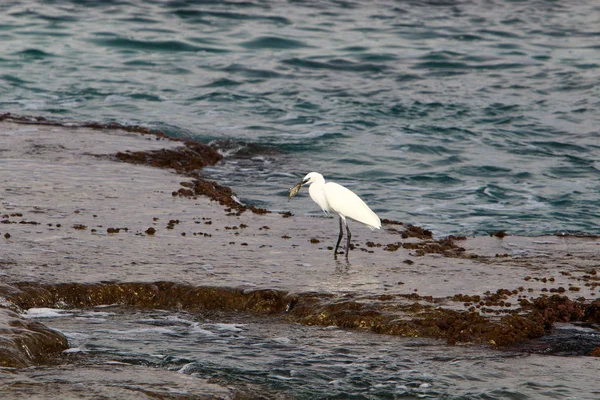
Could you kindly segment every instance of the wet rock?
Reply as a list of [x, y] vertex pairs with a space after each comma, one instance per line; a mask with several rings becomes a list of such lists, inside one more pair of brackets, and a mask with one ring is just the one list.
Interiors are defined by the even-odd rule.
[[392, 220], [385, 218], [381, 220], [381, 221], [383, 225], [404, 225], [404, 223], [399, 221]]
[[[71, 122], [67, 125], [70, 127], [78, 127], [105, 130], [119, 130], [136, 133], [145, 134], [150, 134], [154, 135], [158, 138], [167, 138], [167, 136], [161, 131], [153, 130], [149, 128], [137, 125], [124, 125], [114, 122], [107, 123], [93, 122], [81, 122], [77, 123]], [[2, 113], [0, 116], [0, 121], [4, 121], [36, 125], [59, 126], [66, 126], [65, 122], [58, 120], [51, 120], [41, 116], [26, 116], [9, 113]], [[178, 140], [176, 139], [168, 138], [172, 140]]]
[[401, 248], [402, 248], [402, 243], [398, 242], [397, 243], [393, 243], [385, 245], [383, 248], [383, 250], [388, 251], [396, 251]]
[[263, 290], [247, 291], [242, 289], [209, 287], [197, 287], [168, 282], [157, 282], [155, 283], [116, 283], [44, 285], [27, 283], [18, 284], [19, 292], [11, 294], [10, 299], [13, 303], [22, 308], [41, 307], [52, 307], [58, 304], [66, 304], [73, 307], [87, 307], [105, 304], [120, 304], [144, 308], [152, 308], [204, 310], [243, 311], [270, 313], [281, 311], [285, 308], [285, 292], [270, 290]]
[[208, 165], [213, 165], [222, 159], [222, 155], [208, 145], [189, 140], [183, 142], [185, 147], [174, 149], [163, 149], [155, 151], [119, 152], [114, 156], [121, 161], [136, 164], [148, 165], [159, 168], [171, 168], [183, 175], [194, 179], [190, 182], [181, 182], [182, 187], [172, 193], [173, 196], [189, 197], [200, 196], [205, 196], [219, 203], [236, 211], [230, 214], [239, 215], [247, 210], [257, 214], [264, 214], [270, 211], [251, 205], [245, 205], [238, 202], [233, 192], [230, 188], [220, 185], [216, 182], [205, 179], [199, 176], [198, 171]]
[[54, 365], [50, 368], [34, 368], [18, 371], [0, 370], [0, 397], [4, 399], [26, 399], [31, 400], [60, 399], [95, 400], [101, 399], [138, 400], [181, 400], [280, 399], [280, 397], [265, 395], [270, 392], [264, 388], [258, 388], [251, 385], [222, 385], [197, 376], [192, 379], [187, 375], [179, 372], [128, 363], [120, 363], [100, 365], [88, 365], [75, 362], [62, 365]]
[[538, 354], [562, 356], [589, 356], [596, 357], [600, 356], [600, 338], [597, 333], [597, 330], [593, 329], [593, 325], [578, 323], [573, 324], [562, 324], [558, 327], [552, 329], [544, 336], [536, 339], [523, 341], [512, 346], [507, 347], [507, 350]]
[[[67, 307], [84, 307], [103, 304], [122, 304], [140, 308], [224, 310], [273, 314], [295, 323], [334, 325], [389, 334], [442, 338], [451, 343], [469, 342], [505, 346], [548, 334], [555, 324], [567, 321], [598, 321], [595, 289], [600, 285], [596, 238], [533, 238], [511, 237], [510, 244], [488, 236], [473, 238], [449, 237], [434, 241], [430, 231], [390, 221], [385, 230], [373, 232], [361, 238], [370, 251], [351, 253], [352, 266], [333, 265], [330, 251], [307, 243], [311, 238], [332, 236], [331, 221], [296, 217], [292, 227], [278, 216], [238, 215], [246, 208], [235, 201], [232, 190], [200, 179], [195, 170], [185, 172], [185, 164], [179, 165], [181, 177], [166, 171], [117, 164], [104, 156], [93, 158], [72, 146], [53, 146], [34, 156], [21, 153], [41, 172], [50, 159], [61, 173], [51, 184], [67, 188], [48, 198], [48, 206], [66, 227], [81, 222], [100, 228], [92, 222], [91, 209], [103, 217], [104, 226], [127, 226], [139, 233], [151, 225], [181, 217], [181, 230], [192, 232], [189, 223], [204, 223], [204, 231], [184, 239], [179, 235], [165, 235], [146, 240], [123, 234], [116, 240], [106, 235], [89, 235], [84, 245], [80, 241], [59, 239], [52, 229], [34, 229], [18, 222], [23, 216], [7, 214], [2, 218], [20, 240], [4, 241], [3, 270], [10, 282], [39, 279], [54, 285], [19, 284], [24, 293], [5, 295], [22, 305], [33, 304]], [[39, 127], [27, 139], [49, 144], [60, 137], [64, 144], [87, 135], [85, 149], [93, 148], [99, 154], [113, 154], [122, 148], [117, 135], [100, 131], [79, 134]], [[80, 189], [68, 185], [76, 176], [97, 196], [80, 214], [72, 211], [81, 207]], [[175, 188], [175, 196], [201, 196], [203, 190], [216, 190], [213, 198], [226, 204], [225, 209], [205, 201], [163, 198]], [[133, 175], [121, 185], [108, 179], [98, 188], [99, 179], [121, 173]], [[418, 269], [401, 262], [409, 252], [421, 256]], [[12, 186], [20, 186], [25, 175], [19, 165], [14, 165]], [[44, 208], [36, 219], [60, 227]], [[180, 145], [143, 140], [150, 150], [166, 145], [176, 149]], [[276, 291], [230, 289], [245, 285], [280, 289]], [[378, 284], [347, 286], [354, 278], [371, 282], [376, 275]], [[386, 240], [403, 246], [392, 253], [383, 250]], [[29, 204], [40, 204], [37, 193], [24, 193]], [[109, 148], [86, 145], [100, 136]], [[19, 135], [9, 135], [11, 149], [19, 148]], [[153, 283], [95, 283], [129, 279]], [[119, 201], [103, 199], [103, 194], [118, 194]], [[233, 245], [227, 245], [233, 233], [240, 234]], [[189, 285], [154, 281], [166, 278]], [[82, 161], [81, 170], [73, 171], [72, 164]], [[528, 277], [527, 288], [521, 287], [524, 277]], [[145, 231], [148, 236], [157, 232], [153, 228]], [[192, 214], [212, 216], [186, 218]], [[337, 279], [322, 279], [334, 273]], [[233, 224], [239, 229], [225, 230]], [[245, 222], [253, 228], [242, 229]], [[228, 286], [218, 288], [197, 285]]]
[[402, 233], [402, 237], [406, 239], [407, 238], [430, 239], [434, 238], [432, 232], [423, 228], [417, 226], [411, 225], [409, 225]]
[[114, 156], [119, 160], [135, 164], [142, 164], [160, 168], [171, 168], [183, 173], [192, 171], [199, 170], [208, 165], [213, 165], [223, 157], [208, 146], [192, 142], [186, 142], [186, 147], [179, 149], [164, 149], [155, 151], [119, 152]]
[[[415, 294], [379, 296], [369, 300], [348, 294], [338, 299], [330, 295], [313, 293], [290, 294], [276, 290], [250, 290], [216, 287], [199, 287], [167, 282], [150, 283], [116, 283], [44, 285], [29, 283], [17, 284], [18, 290], [6, 295], [17, 306], [23, 308], [64, 306], [81, 308], [107, 304], [119, 304], [148, 309], [171, 309], [233, 311], [266, 314], [277, 314], [290, 321], [308, 324], [366, 330], [384, 334], [445, 339], [450, 343], [486, 343], [496, 346], [508, 346], [530, 339], [542, 337], [558, 322], [575, 322], [600, 323], [598, 309], [600, 301], [588, 304], [557, 295], [521, 302], [521, 307], [500, 318], [486, 316], [475, 310], [460, 311], [438, 307], [434, 298]], [[489, 302], [490, 306], [502, 303], [512, 291], [503, 289], [485, 296], [455, 295], [454, 301]]]
[[108, 228], [107, 229], [107, 233], [112, 234], [116, 234], [120, 232], [122, 230], [126, 232], [130, 229], [126, 228], [118, 228], [110, 227]]
[[177, 225], [181, 222], [178, 219], [176, 220], [171, 219], [168, 223], [167, 227], [165, 228], [170, 229], [174, 229], [175, 225]]
[[247, 210], [249, 210], [257, 214], [265, 214], [270, 211], [251, 205], [245, 205], [241, 204], [235, 200], [235, 196], [233, 192], [230, 188], [220, 185], [216, 182], [197, 177], [193, 181], [193, 187], [190, 189], [185, 189], [181, 188], [172, 195], [187, 197], [196, 196], [205, 196], [217, 202], [226, 207], [236, 210], [236, 212], [229, 212], [233, 215], [239, 215]]
[[[415, 254], [418, 256], [422, 256], [426, 254], [442, 254], [449, 257], [456, 257], [461, 255], [466, 251], [463, 247], [456, 245], [452, 238], [448, 237], [436, 241], [428, 240], [417, 242], [403, 243], [402, 247], [406, 249], [415, 250]], [[395, 246], [391, 248], [397, 250]]]
[[25, 319], [21, 317], [13, 311], [0, 307], [0, 366], [4, 367], [21, 368], [44, 363], [49, 361], [68, 348], [68, 344], [66, 338], [60, 333], [48, 328], [44, 325], [38, 322]]
[[467, 237], [462, 235], [454, 236], [456, 235], [449, 235], [447, 239], [454, 241], [460, 241], [467, 240]]

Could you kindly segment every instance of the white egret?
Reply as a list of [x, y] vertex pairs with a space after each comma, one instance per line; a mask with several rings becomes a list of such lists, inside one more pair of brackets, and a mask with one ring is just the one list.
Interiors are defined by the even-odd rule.
[[339, 225], [340, 229], [338, 238], [334, 252], [334, 257], [337, 258], [337, 251], [341, 240], [343, 236], [343, 227], [346, 227], [347, 235], [346, 251], [345, 255], [347, 260], [350, 246], [351, 234], [346, 219], [349, 218], [364, 224], [372, 230], [381, 228], [380, 218], [353, 192], [345, 187], [334, 182], [325, 182], [324, 177], [320, 173], [314, 172], [310, 172], [296, 185], [289, 190], [289, 197], [292, 198], [297, 194], [303, 185], [309, 185], [309, 194], [313, 201], [327, 214], [334, 212], [339, 215]]

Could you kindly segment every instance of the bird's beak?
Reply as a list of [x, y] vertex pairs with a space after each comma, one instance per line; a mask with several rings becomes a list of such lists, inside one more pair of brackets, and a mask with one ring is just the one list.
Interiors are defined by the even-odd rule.
[[299, 182], [294, 186], [289, 189], [289, 199], [290, 199], [295, 196], [299, 192], [301, 188], [301, 187], [307, 182], [303, 180]]

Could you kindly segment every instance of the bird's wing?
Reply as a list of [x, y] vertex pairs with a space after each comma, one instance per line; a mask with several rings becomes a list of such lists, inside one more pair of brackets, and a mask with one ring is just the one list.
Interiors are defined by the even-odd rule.
[[314, 183], [309, 186], [309, 194], [311, 198], [323, 211], [326, 215], [331, 211], [324, 192], [324, 184]]
[[334, 182], [327, 182], [324, 186], [323, 192], [330, 209], [343, 216], [357, 221], [374, 228], [378, 229], [382, 226], [379, 217], [352, 191]]

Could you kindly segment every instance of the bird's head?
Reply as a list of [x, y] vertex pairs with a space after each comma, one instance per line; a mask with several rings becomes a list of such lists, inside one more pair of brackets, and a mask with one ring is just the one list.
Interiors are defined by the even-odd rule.
[[320, 180], [324, 180], [323, 176], [320, 173], [316, 172], [310, 172], [305, 176], [301, 182], [303, 186], [304, 185], [311, 184]]
[[323, 181], [324, 183], [324, 179], [323, 177], [320, 173], [314, 172], [310, 172], [299, 182], [296, 185], [289, 189], [289, 198], [293, 197], [298, 193], [302, 186], [311, 184], [319, 181]]

